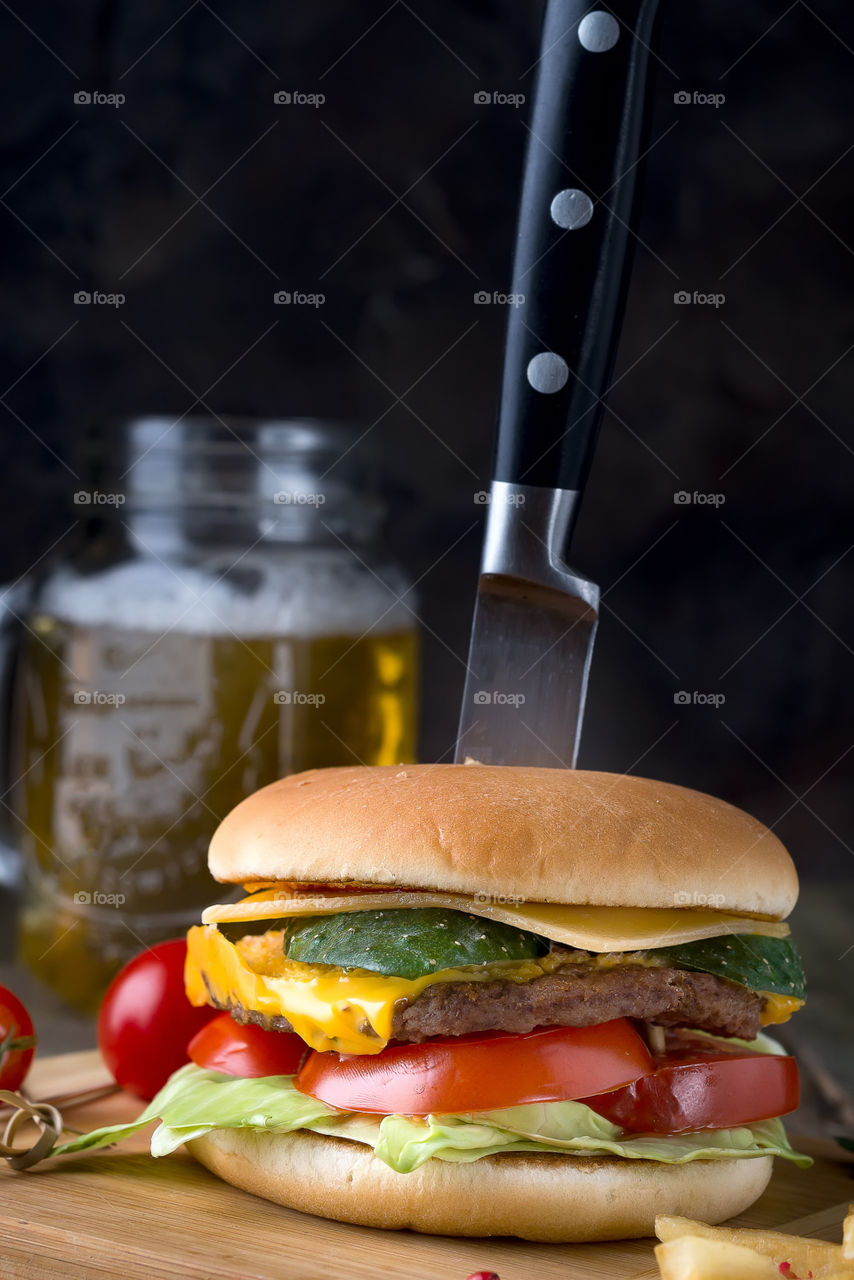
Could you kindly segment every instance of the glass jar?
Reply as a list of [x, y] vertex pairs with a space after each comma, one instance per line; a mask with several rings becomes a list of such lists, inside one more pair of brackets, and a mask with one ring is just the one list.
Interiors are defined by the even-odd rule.
[[19, 780], [15, 797], [25, 867], [19, 950], [30, 968], [77, 1008], [93, 1010], [113, 972], [144, 946], [180, 933], [221, 893], [207, 873], [206, 850], [214, 827], [239, 800], [279, 776], [306, 768], [344, 763], [391, 764], [414, 759], [417, 641], [410, 585], [376, 542], [383, 511], [352, 430], [324, 422], [259, 422], [148, 418], [127, 423], [106, 455], [101, 441], [89, 450], [88, 478], [74, 499], [85, 534], [79, 552], [39, 583], [19, 656], [15, 742]]

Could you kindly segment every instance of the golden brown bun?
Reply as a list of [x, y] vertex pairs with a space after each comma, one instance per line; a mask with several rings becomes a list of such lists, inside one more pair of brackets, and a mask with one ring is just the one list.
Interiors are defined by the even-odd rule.
[[660, 908], [712, 904], [726, 911], [785, 919], [797, 901], [798, 881], [793, 862], [776, 836], [756, 819], [721, 800], [675, 785], [625, 775], [553, 769], [470, 765], [407, 765], [387, 767], [345, 767], [314, 770], [280, 779], [244, 800], [224, 819], [210, 843], [209, 866], [216, 880], [238, 883], [273, 880], [391, 885], [474, 894], [486, 891], [542, 902]]
[[215, 1130], [188, 1143], [191, 1153], [208, 1169], [239, 1188], [288, 1207], [327, 1218], [373, 1227], [410, 1228], [424, 1233], [458, 1236], [516, 1235], [529, 1240], [560, 1242], [611, 1240], [653, 1235], [655, 1214], [673, 1214], [718, 1223], [743, 1211], [761, 1195], [771, 1176], [772, 1156], [692, 1162], [684, 1165], [667, 1165], [643, 1160], [530, 1154], [502, 1154], [467, 1163], [451, 1163], [433, 1159], [409, 1174], [397, 1174], [359, 1143], [310, 1133], [268, 1134], [245, 1130]]

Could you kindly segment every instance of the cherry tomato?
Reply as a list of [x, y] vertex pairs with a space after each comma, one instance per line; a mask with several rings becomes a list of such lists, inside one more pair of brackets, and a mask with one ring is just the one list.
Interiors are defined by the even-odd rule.
[[499, 1033], [438, 1039], [423, 1043], [392, 1045], [376, 1055], [341, 1055], [334, 1052], [312, 1052], [296, 1078], [297, 1089], [341, 1110], [412, 1115], [489, 1111], [532, 1102], [573, 1099], [630, 1082], [652, 1070], [653, 1062], [645, 1043], [629, 1021], [620, 1018], [591, 1028], [542, 1028], [526, 1034]]
[[188, 1052], [190, 1059], [200, 1067], [226, 1074], [248, 1078], [278, 1075], [293, 1075], [298, 1071], [308, 1051], [305, 1042], [296, 1034], [271, 1031], [249, 1024], [239, 1024], [226, 1012], [212, 1019], [189, 1041]]
[[723, 1047], [727, 1042], [669, 1036], [667, 1053], [655, 1059], [655, 1071], [613, 1092], [583, 1099], [593, 1110], [630, 1132], [675, 1134], [689, 1131], [730, 1128], [787, 1114], [799, 1106], [799, 1081], [796, 1060], [789, 1056], [763, 1054]]
[[115, 976], [104, 997], [97, 1021], [98, 1044], [105, 1063], [119, 1085], [140, 1098], [151, 1100], [172, 1073], [188, 1061], [187, 1048], [190, 1039], [219, 1012], [211, 1007], [193, 1008], [185, 996], [183, 976], [187, 942], [182, 938], [164, 942], [146, 950], [132, 960]]
[[20, 1088], [27, 1074], [34, 1055], [36, 1041], [33, 1024], [28, 1012], [22, 1003], [8, 988], [0, 986], [0, 1089], [16, 1091]]

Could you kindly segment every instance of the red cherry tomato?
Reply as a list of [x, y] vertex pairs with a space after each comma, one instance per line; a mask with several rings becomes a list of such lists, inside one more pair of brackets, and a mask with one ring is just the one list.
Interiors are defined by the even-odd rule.
[[226, 1074], [248, 1078], [278, 1075], [292, 1075], [298, 1072], [308, 1049], [304, 1041], [293, 1033], [269, 1031], [255, 1025], [238, 1023], [226, 1012], [212, 1019], [191, 1040], [188, 1047], [189, 1058], [198, 1066]]
[[584, 1099], [588, 1106], [627, 1131], [670, 1134], [707, 1129], [731, 1128], [790, 1113], [799, 1106], [799, 1079], [795, 1058], [724, 1048], [725, 1042], [675, 1036], [668, 1039], [669, 1052], [655, 1060], [655, 1071], [613, 1092]]
[[211, 1007], [193, 1008], [185, 995], [183, 975], [187, 944], [183, 938], [167, 941], [146, 950], [132, 960], [115, 976], [104, 997], [97, 1021], [98, 1044], [105, 1063], [119, 1085], [142, 1099], [151, 1100], [172, 1073], [188, 1061], [187, 1048], [190, 1039], [219, 1012]]
[[311, 1052], [295, 1081], [297, 1089], [341, 1110], [412, 1115], [489, 1111], [532, 1102], [577, 1098], [637, 1079], [652, 1070], [653, 1062], [645, 1043], [629, 1021], [620, 1019], [585, 1028], [554, 1027], [521, 1034], [500, 1033], [439, 1039], [419, 1044], [394, 1045], [375, 1055], [341, 1055], [334, 1052]]
[[20, 1088], [27, 1074], [34, 1055], [36, 1040], [32, 1021], [26, 1008], [8, 988], [0, 986], [0, 1089], [16, 1091]]

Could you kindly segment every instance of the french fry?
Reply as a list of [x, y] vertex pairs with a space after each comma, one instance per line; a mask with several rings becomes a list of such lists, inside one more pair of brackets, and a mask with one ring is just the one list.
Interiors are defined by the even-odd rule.
[[843, 1223], [843, 1238], [842, 1251], [844, 1259], [854, 1261], [854, 1204], [850, 1204], [848, 1213]]
[[740, 1245], [699, 1236], [683, 1235], [657, 1246], [654, 1250], [662, 1280], [721, 1280], [722, 1276], [729, 1280], [780, 1280], [779, 1270], [770, 1259]]
[[765, 1230], [741, 1228], [716, 1227], [684, 1218], [661, 1215], [656, 1218], [656, 1234], [661, 1241], [670, 1241], [689, 1236], [745, 1247], [773, 1262], [778, 1275], [780, 1263], [788, 1263], [793, 1274], [803, 1280], [812, 1272], [813, 1280], [828, 1280], [831, 1275], [840, 1275], [854, 1280], [854, 1260], [846, 1260], [841, 1246], [827, 1242]]

